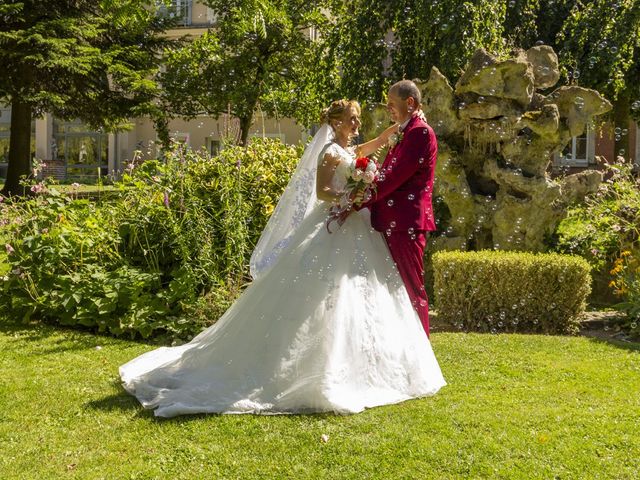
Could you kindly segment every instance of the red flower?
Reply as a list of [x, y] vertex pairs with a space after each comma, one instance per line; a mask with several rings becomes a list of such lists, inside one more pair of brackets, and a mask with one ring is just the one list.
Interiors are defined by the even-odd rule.
[[370, 161], [367, 157], [361, 157], [356, 159], [355, 168], [361, 170], [365, 170]]

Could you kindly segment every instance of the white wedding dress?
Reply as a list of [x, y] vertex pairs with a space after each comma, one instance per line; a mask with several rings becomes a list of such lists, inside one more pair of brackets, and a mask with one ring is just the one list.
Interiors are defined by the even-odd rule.
[[[428, 338], [424, 332], [381, 234], [370, 227], [368, 210], [353, 213], [338, 230], [334, 223], [330, 234], [326, 228], [328, 203], [315, 201], [302, 221], [275, 260], [271, 258], [269, 268], [252, 283], [220, 319], [185, 345], [159, 348], [144, 354], [120, 367], [120, 375], [125, 389], [136, 397], [145, 408], [155, 409], [155, 415], [165, 417], [200, 412], [274, 414], [333, 412], [343, 414], [360, 412], [367, 408], [435, 394], [445, 383]], [[344, 189], [349, 167], [354, 158], [334, 142], [324, 149], [342, 158], [332, 180], [334, 189]]]

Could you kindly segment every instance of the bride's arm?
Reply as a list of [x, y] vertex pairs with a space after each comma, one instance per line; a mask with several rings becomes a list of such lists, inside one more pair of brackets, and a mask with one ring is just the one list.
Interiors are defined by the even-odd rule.
[[368, 156], [386, 144], [389, 140], [390, 136], [397, 132], [398, 124], [394, 124], [382, 132], [379, 136], [368, 142], [361, 144], [356, 147], [356, 155], [359, 157], [364, 157]]
[[318, 199], [331, 202], [338, 200], [344, 192], [339, 192], [332, 189], [331, 182], [337, 167], [341, 160], [337, 157], [333, 156], [326, 152], [321, 162], [320, 161], [317, 168], [316, 185], [316, 194]]

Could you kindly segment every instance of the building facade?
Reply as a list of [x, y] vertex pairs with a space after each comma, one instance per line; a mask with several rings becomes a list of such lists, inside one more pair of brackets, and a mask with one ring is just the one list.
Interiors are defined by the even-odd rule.
[[600, 169], [604, 160], [610, 163], [616, 160], [615, 149], [616, 137], [620, 137], [625, 146], [624, 152], [620, 152], [625, 159], [636, 165], [640, 170], [640, 127], [635, 121], [630, 121], [627, 129], [616, 129], [610, 124], [604, 124], [601, 128], [595, 129], [589, 126], [584, 133], [577, 137], [573, 137], [571, 142], [566, 146], [562, 153], [555, 155], [551, 167], [552, 173], [570, 173], [586, 169]]
[[[47, 165], [45, 173], [66, 181], [91, 180], [100, 175], [118, 174], [133, 158], [146, 159], [155, 157], [158, 152], [158, 138], [152, 122], [147, 118], [131, 119], [131, 130], [115, 133], [91, 130], [80, 122], [68, 122], [57, 119], [48, 113], [32, 122], [32, 156], [44, 161]], [[587, 168], [598, 168], [599, 158], [603, 157], [609, 161], [614, 161], [614, 137], [620, 135], [628, 140], [628, 148], [624, 156], [640, 166], [640, 129], [636, 123], [630, 123], [629, 128], [618, 132], [607, 126], [597, 131], [589, 129], [583, 135], [574, 138], [561, 154], [554, 157], [550, 170], [555, 173], [576, 171]], [[222, 137], [229, 127], [229, 120], [224, 118], [216, 119], [206, 116], [189, 121], [178, 119], [172, 120], [169, 125], [172, 138], [196, 150], [205, 150], [213, 155], [219, 150]], [[172, 0], [172, 6], [166, 9], [163, 14], [175, 17], [178, 26], [166, 33], [171, 37], [198, 36], [215, 26], [216, 16], [211, 9], [199, 2], [190, 0]], [[254, 122], [249, 137], [262, 136], [279, 138], [286, 143], [293, 144], [306, 140], [308, 132], [291, 119], [281, 119], [267, 118], [258, 112], [254, 118]], [[5, 176], [9, 144], [10, 118], [10, 108], [2, 108], [0, 112], [0, 178]]]

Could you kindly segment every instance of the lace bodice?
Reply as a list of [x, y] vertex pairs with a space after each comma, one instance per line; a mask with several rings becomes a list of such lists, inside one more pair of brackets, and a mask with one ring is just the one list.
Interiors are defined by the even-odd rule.
[[355, 154], [349, 149], [345, 149], [333, 141], [326, 149], [324, 153], [340, 159], [340, 161], [332, 178], [331, 184], [331, 188], [336, 191], [342, 191], [346, 189], [347, 181], [348, 177], [351, 173], [351, 169], [355, 160]]

